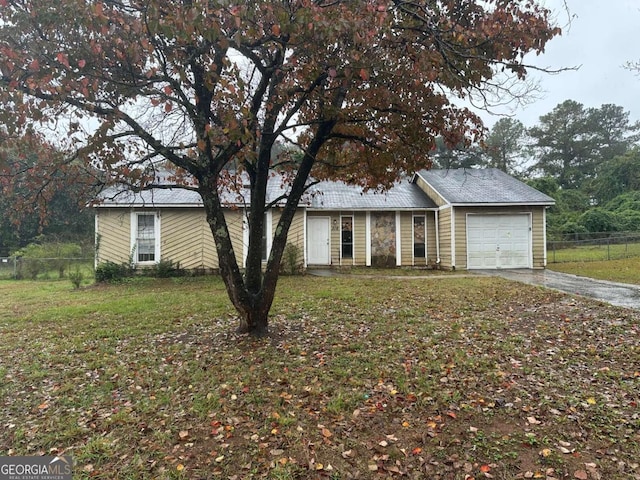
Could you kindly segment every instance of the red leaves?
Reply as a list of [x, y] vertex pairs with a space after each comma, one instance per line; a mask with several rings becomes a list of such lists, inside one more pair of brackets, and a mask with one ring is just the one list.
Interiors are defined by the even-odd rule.
[[68, 68], [70, 67], [68, 55], [62, 52], [59, 52], [56, 56], [56, 60], [63, 65]]

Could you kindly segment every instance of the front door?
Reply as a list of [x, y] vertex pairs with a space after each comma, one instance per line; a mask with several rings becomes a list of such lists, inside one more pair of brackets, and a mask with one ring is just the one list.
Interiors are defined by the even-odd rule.
[[307, 244], [308, 264], [313, 265], [330, 265], [330, 217], [307, 217]]

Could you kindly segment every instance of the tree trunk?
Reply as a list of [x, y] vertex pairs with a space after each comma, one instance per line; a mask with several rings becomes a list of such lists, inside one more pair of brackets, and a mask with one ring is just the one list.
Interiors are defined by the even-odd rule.
[[[253, 235], [257, 240], [250, 244], [250, 251], [247, 257], [247, 268], [243, 276], [234, 250], [232, 241], [224, 213], [224, 209], [217, 193], [217, 182], [215, 177], [201, 179], [201, 194], [207, 218], [215, 243], [218, 255], [219, 269], [229, 297], [239, 316], [239, 325], [236, 332], [262, 338], [268, 334], [268, 315], [274, 298], [277, 275], [266, 279], [262, 278], [261, 267], [260, 241], [261, 235]], [[261, 217], [257, 217], [260, 225], [253, 225], [256, 229], [263, 228]]]
[[254, 337], [260, 338], [268, 335], [268, 312], [260, 312], [253, 310], [254, 311], [249, 311], [245, 317], [240, 317], [239, 325], [237, 329], [237, 333], [242, 334], [248, 334]]
[[[236, 332], [243, 333], [262, 338], [268, 334], [268, 317], [275, 294], [283, 252], [286, 244], [288, 232], [319, 149], [324, 144], [335, 124], [335, 118], [319, 125], [316, 134], [300, 164], [285, 203], [273, 239], [271, 250], [264, 273], [262, 269], [262, 234], [264, 227], [265, 198], [269, 176], [269, 155], [264, 155], [265, 168], [251, 175], [251, 196], [249, 222], [249, 242], [244, 275], [237, 260], [218, 190], [218, 182], [217, 173], [199, 176], [199, 189], [210, 228], [213, 235], [218, 255], [219, 269], [227, 290], [228, 295], [239, 316], [239, 326]], [[345, 96], [341, 93], [337, 96], [336, 103], [342, 102]]]

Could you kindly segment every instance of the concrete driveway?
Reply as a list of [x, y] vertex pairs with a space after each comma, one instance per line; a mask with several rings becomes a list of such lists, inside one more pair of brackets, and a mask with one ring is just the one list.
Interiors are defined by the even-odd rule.
[[618, 306], [640, 310], [640, 286], [600, 280], [547, 270], [487, 270], [478, 272], [487, 275], [499, 276], [507, 279], [554, 289], [571, 294], [576, 294], [592, 298]]

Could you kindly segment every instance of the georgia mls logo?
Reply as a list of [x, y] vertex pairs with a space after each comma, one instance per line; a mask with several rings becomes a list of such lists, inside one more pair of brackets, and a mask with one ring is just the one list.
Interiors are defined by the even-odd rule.
[[37, 456], [27, 457], [10, 456], [6, 457], [0, 457], [0, 480], [72, 480], [72, 458], [69, 456]]

